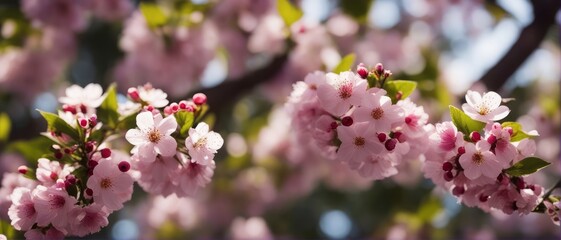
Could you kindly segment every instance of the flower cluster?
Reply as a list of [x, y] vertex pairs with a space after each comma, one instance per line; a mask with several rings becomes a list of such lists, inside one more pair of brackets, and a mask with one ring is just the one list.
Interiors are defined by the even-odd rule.
[[361, 63], [355, 72], [349, 71], [338, 73], [331, 73], [315, 72], [307, 75], [304, 81], [297, 82], [286, 106], [291, 114], [293, 125], [303, 143], [311, 143], [330, 158], [343, 162], [362, 176], [373, 179], [381, 179], [397, 174], [396, 166], [404, 160], [413, 159], [423, 153], [423, 143], [428, 139], [427, 124], [428, 116], [421, 106], [417, 106], [406, 97], [413, 91], [416, 82], [404, 81], [387, 81], [392, 72], [384, 69], [382, 65], [378, 64], [370, 71]]
[[[127, 102], [118, 103], [114, 85], [105, 94], [99, 85], [91, 84], [83, 88], [75, 85], [66, 89], [66, 96], [58, 99], [63, 105], [58, 114], [41, 112], [48, 124], [49, 131], [45, 135], [51, 146], [50, 152], [39, 158], [34, 166], [20, 166], [18, 175], [5, 175], [0, 192], [3, 201], [9, 200], [8, 215], [15, 229], [24, 231], [27, 239], [61, 239], [65, 236], [83, 236], [97, 232], [108, 224], [108, 215], [122, 208], [124, 203], [131, 199], [135, 180], [149, 193], [166, 195], [191, 196], [211, 181], [215, 166], [213, 158], [223, 144], [222, 136], [209, 130], [209, 125], [201, 121], [207, 109], [205, 94], [194, 94], [193, 99], [170, 104], [164, 92], [147, 85], [129, 89]], [[129, 154], [113, 147], [126, 130], [125, 139], [134, 146]], [[196, 128], [191, 127], [197, 122]]]
[[449, 190], [464, 204], [472, 207], [476, 206], [486, 211], [494, 209], [510, 214], [517, 212], [521, 214], [527, 214], [536, 208], [543, 194], [543, 190], [541, 186], [529, 183], [525, 176], [549, 164], [533, 156], [537, 148], [531, 137], [538, 135], [535, 131], [525, 133], [517, 122], [495, 122], [506, 117], [510, 111], [506, 106], [501, 105], [502, 99], [496, 92], [488, 92], [482, 95], [478, 92], [468, 91], [466, 95], [466, 102], [462, 107], [464, 112], [451, 106], [452, 122], [445, 122], [436, 124], [434, 131], [430, 138], [430, 150], [425, 154], [427, 155], [424, 167], [425, 176], [433, 180], [434, 184]]

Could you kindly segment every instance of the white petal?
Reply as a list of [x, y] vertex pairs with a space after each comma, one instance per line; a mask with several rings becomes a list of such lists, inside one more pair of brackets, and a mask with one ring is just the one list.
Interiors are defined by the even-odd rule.
[[500, 120], [504, 118], [510, 113], [510, 109], [506, 106], [502, 105], [504, 106], [500, 106], [493, 111], [492, 114], [494, 115], [492, 119], [493, 120], [495, 121]]
[[142, 112], [137, 115], [136, 120], [137, 125], [142, 132], [146, 132], [153, 128], [154, 126], [154, 120], [153, 116], [151, 112]]
[[146, 139], [145, 135], [140, 131], [137, 129], [131, 129], [127, 131], [125, 137], [128, 142], [134, 145], [139, 145], [147, 142]]
[[157, 152], [163, 156], [168, 157], [172, 156], [176, 153], [177, 143], [173, 137], [168, 136], [165, 136], [156, 144], [156, 148]]
[[197, 133], [205, 135], [203, 134], [205, 134], [209, 132], [209, 128], [208, 124], [204, 123], [206, 122], [202, 122], [198, 124], [195, 130], [196, 130]]
[[155, 147], [153, 143], [145, 143], [147, 144], [140, 145], [138, 152], [139, 160], [146, 162], [151, 162], [155, 161], [156, 155]]
[[501, 96], [495, 92], [491, 91], [486, 93], [485, 93], [482, 100], [483, 100], [483, 103], [491, 110], [496, 109], [501, 104], [501, 100], [502, 100]]
[[216, 150], [220, 149], [223, 145], [224, 141], [220, 134], [219, 134], [215, 132], [211, 132], [207, 134], [207, 147], [211, 149]]
[[481, 97], [480, 93], [479, 93], [475, 91], [468, 90], [465, 97], [467, 103], [470, 105], [474, 107], [478, 105], [482, 101], [482, 97]]
[[165, 118], [160, 122], [158, 127], [159, 131], [165, 135], [169, 135], [177, 130], [177, 125], [178, 125], [176, 120], [174, 116], [172, 115], [169, 116]]

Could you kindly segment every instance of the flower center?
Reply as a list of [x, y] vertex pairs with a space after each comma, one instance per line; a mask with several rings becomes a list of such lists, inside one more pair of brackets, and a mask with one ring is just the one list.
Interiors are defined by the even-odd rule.
[[34, 205], [33, 203], [29, 203], [25, 205], [24, 206], [23, 210], [24, 216], [25, 216], [29, 218], [36, 214], [36, 209], [35, 211]]
[[348, 83], [341, 85], [338, 90], [339, 97], [342, 99], [347, 99], [351, 97], [352, 95], [352, 85], [351, 83]]
[[108, 178], [103, 178], [100, 183], [100, 187], [103, 189], [106, 189], [112, 187], [112, 181]]
[[162, 135], [161, 134], [158, 129], [156, 129], [154, 128], [148, 132], [148, 140], [151, 142], [156, 143], [160, 140]]
[[202, 137], [204, 138], [200, 138], [196, 143], [195, 142], [193, 146], [196, 148], [200, 148], [206, 145], [207, 141], [207, 138], [206, 137]]
[[474, 163], [478, 165], [481, 165], [479, 164], [483, 163], [484, 159], [482, 155], [479, 153], [477, 153], [473, 155], [472, 159], [473, 163]]
[[378, 107], [373, 110], [372, 109], [371, 116], [372, 118], [377, 120], [383, 117], [384, 113], [384, 110], [380, 107]]
[[315, 84], [309, 84], [309, 89], [313, 90], [317, 90], [317, 85]]
[[355, 145], [359, 147], [362, 147], [365, 143], [365, 139], [362, 137], [355, 137], [354, 142]]
[[51, 209], [55, 209], [62, 208], [65, 204], [65, 198], [62, 196], [58, 195], [54, 195], [49, 201], [51, 208]]
[[481, 105], [480, 107], [479, 105], [478, 113], [481, 115], [487, 115], [490, 111], [489, 107], [488, 107], [485, 105]]

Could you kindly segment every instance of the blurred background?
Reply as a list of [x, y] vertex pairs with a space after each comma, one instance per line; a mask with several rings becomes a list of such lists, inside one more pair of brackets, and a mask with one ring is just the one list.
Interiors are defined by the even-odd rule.
[[[422, 176], [420, 160], [405, 165], [397, 175], [385, 180], [373, 182], [362, 178], [338, 163], [327, 161], [307, 146], [296, 145], [288, 116], [282, 107], [295, 82], [302, 80], [307, 73], [318, 70], [331, 71], [346, 54], [356, 53], [355, 65], [363, 61], [368, 67], [380, 62], [394, 73], [393, 78], [418, 81], [418, 89], [412, 97], [431, 117], [431, 124], [448, 118], [448, 104], [459, 106], [467, 89], [499, 92], [503, 97], [516, 99], [506, 104], [512, 111], [507, 120], [517, 120], [529, 129], [539, 130], [537, 155], [553, 164], [532, 179], [548, 189], [561, 177], [560, 148], [561, 25], [560, 0], [289, 0], [297, 9], [282, 7], [277, 0], [169, 0], [163, 1], [95, 0], [1, 0], [0, 6], [0, 174], [15, 171], [30, 154], [20, 154], [13, 150], [13, 144], [28, 144], [47, 126], [35, 109], [54, 112], [60, 107], [57, 101], [68, 85], [98, 83], [105, 87], [114, 82], [123, 94], [127, 88], [149, 83], [167, 92], [171, 102], [186, 99], [196, 92], [206, 92], [213, 117], [214, 129], [222, 134], [226, 142], [216, 159], [217, 167], [212, 183], [197, 198], [151, 197], [136, 188], [134, 197], [121, 212], [111, 215], [110, 225], [89, 239], [209, 239], [222, 238], [245, 239], [331, 239], [354, 238], [395, 239], [517, 239], [525, 238], [559, 239], [561, 232], [545, 215], [510, 216], [462, 206], [448, 193], [434, 188], [434, 184]], [[303, 17], [287, 27], [282, 16], [301, 13]], [[8, 231], [8, 220], [3, 212], [1, 229]]]

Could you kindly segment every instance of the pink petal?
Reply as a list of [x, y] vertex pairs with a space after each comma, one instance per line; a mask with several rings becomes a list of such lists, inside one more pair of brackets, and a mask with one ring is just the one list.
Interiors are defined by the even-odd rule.
[[168, 136], [164, 136], [156, 145], [156, 151], [163, 156], [169, 157], [172, 156], [176, 153], [177, 143], [173, 137]]
[[136, 120], [137, 125], [142, 132], [146, 132], [153, 128], [154, 126], [154, 118], [151, 112], [142, 112], [137, 115]]
[[157, 154], [154, 148], [155, 148], [154, 144], [152, 143], [147, 143], [142, 145], [141, 146], [140, 144], [138, 153], [139, 155], [139, 160], [147, 162], [153, 162], [155, 159]]
[[502, 99], [500, 95], [495, 92], [491, 91], [486, 93], [485, 93], [482, 100], [483, 100], [484, 104], [490, 108], [488, 109], [496, 109], [501, 103]]
[[469, 105], [473, 107], [479, 105], [480, 102], [481, 104], [482, 99], [480, 93], [479, 93], [475, 91], [468, 90], [465, 97], [466, 101]]
[[137, 129], [131, 129], [127, 131], [125, 137], [128, 142], [136, 146], [147, 142], [145, 136], [142, 132]]
[[496, 121], [504, 118], [510, 113], [510, 109], [507, 107], [503, 105], [504, 106], [500, 106], [493, 111], [492, 112], [491, 114], [493, 114], [492, 120]]
[[172, 115], [170, 115], [162, 120], [159, 124], [158, 129], [165, 135], [169, 135], [177, 130], [177, 125], [178, 125], [176, 120], [174, 116]]

